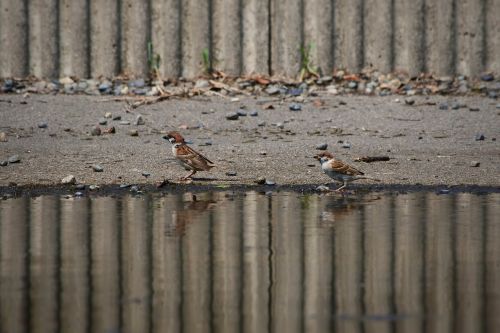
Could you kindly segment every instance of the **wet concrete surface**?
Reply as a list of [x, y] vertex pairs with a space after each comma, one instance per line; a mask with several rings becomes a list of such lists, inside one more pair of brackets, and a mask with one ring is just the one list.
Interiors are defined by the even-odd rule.
[[285, 191], [266, 195], [253, 190], [235, 194], [230, 191], [167, 194], [149, 193], [139, 197], [132, 195], [76, 198], [54, 195], [0, 199], [0, 312], [2, 332], [56, 332], [60, 331], [133, 332], [164, 331], [189, 332], [221, 327], [230, 332], [342, 332], [347, 331], [406, 332], [408, 326], [424, 332], [433, 327], [467, 327], [466, 332], [498, 332], [500, 328], [498, 295], [500, 291], [500, 241], [500, 193], [481, 195], [469, 193], [438, 195], [424, 191], [394, 195], [390, 193], [358, 193], [352, 196], [305, 194]]
[[[274, 181], [277, 185], [312, 186], [332, 182], [320, 169], [319, 164], [313, 158], [318, 144], [327, 143], [329, 151], [371, 176], [381, 179], [381, 185], [372, 185], [370, 180], [359, 181], [352, 188], [372, 188], [389, 185], [407, 186], [411, 185], [446, 186], [461, 185], [500, 186], [500, 113], [494, 100], [482, 97], [414, 96], [414, 105], [407, 105], [402, 97], [333, 96], [322, 93], [314, 97], [306, 97], [299, 112], [290, 111], [289, 106], [296, 102], [292, 99], [240, 97], [238, 101], [217, 97], [195, 97], [191, 99], [175, 99], [131, 109], [123, 102], [110, 101], [109, 97], [35, 95], [27, 97], [15, 95], [0, 95], [0, 132], [6, 133], [8, 142], [0, 142], [0, 162], [18, 154], [20, 162], [0, 167], [0, 184], [6, 192], [8, 184], [29, 187], [60, 184], [62, 177], [73, 174], [78, 183], [103, 185], [118, 184], [140, 184], [154, 188], [154, 184], [166, 179], [174, 183], [186, 173], [173, 159], [170, 145], [160, 138], [170, 130], [179, 130], [193, 146], [218, 165], [211, 172], [199, 172], [190, 186], [216, 186], [252, 185], [260, 177]], [[114, 126], [117, 134], [90, 135], [91, 130], [108, 111], [122, 120], [107, 119], [107, 125], [100, 125], [102, 130]], [[356, 157], [389, 155], [390, 161], [372, 163], [354, 162]], [[226, 120], [227, 113], [241, 109], [248, 114], [234, 121]], [[135, 118], [141, 113], [146, 125], [135, 126]], [[97, 164], [103, 167], [103, 172], [94, 172], [92, 166]], [[455, 102], [464, 106], [457, 109], [450, 109]], [[448, 110], [440, 109], [440, 103], [448, 103]], [[138, 136], [129, 135], [132, 129], [138, 130]], [[227, 172], [236, 172], [236, 176], [227, 176]], [[38, 128], [45, 121], [48, 127]], [[249, 116], [256, 110], [259, 116]], [[147, 179], [142, 173], [151, 173]]]

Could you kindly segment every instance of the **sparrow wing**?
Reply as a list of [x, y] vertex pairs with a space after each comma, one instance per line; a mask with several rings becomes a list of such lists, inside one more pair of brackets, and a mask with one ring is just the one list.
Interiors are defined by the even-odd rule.
[[183, 162], [192, 167], [196, 170], [208, 170], [216, 165], [207, 158], [190, 147], [186, 145], [182, 145], [177, 148], [177, 157]]
[[337, 159], [331, 159], [328, 163], [332, 170], [337, 173], [352, 176], [360, 175], [364, 175], [364, 173], [342, 161]]

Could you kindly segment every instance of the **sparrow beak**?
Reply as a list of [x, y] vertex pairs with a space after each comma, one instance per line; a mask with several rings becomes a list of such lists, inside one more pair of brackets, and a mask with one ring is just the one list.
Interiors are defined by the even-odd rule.
[[314, 158], [315, 159], [319, 161], [320, 159], [319, 155], [315, 155]]

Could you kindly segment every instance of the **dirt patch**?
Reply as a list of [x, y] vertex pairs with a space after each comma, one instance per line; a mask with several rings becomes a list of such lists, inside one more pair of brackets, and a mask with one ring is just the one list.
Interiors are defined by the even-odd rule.
[[[131, 109], [121, 102], [106, 102], [107, 97], [32, 95], [28, 97], [0, 94], [0, 132], [5, 133], [5, 142], [0, 142], [0, 163], [17, 154], [20, 161], [0, 168], [0, 187], [13, 183], [23, 186], [60, 184], [62, 177], [73, 174], [78, 183], [102, 185], [119, 184], [144, 184], [152, 187], [164, 179], [174, 181], [186, 173], [173, 159], [169, 144], [161, 139], [162, 134], [174, 129], [182, 132], [191, 145], [217, 164], [213, 171], [199, 173], [192, 186], [215, 186], [252, 185], [259, 178], [271, 179], [278, 185], [311, 186], [331, 182], [313, 158], [318, 145], [326, 143], [329, 151], [387, 185], [463, 185], [500, 186], [500, 153], [498, 139], [500, 135], [500, 116], [495, 100], [483, 97], [414, 96], [411, 106], [401, 97], [334, 96], [322, 93], [302, 100], [293, 99], [241, 97], [237, 100], [219, 97], [207, 98], [175, 99]], [[354, 162], [356, 158], [364, 156], [388, 156], [390, 160], [372, 163]], [[226, 120], [227, 113], [241, 111], [236, 120]], [[102, 134], [98, 136], [90, 135], [95, 126], [99, 126]], [[145, 125], [135, 125], [138, 115], [142, 115]], [[291, 104], [300, 104], [301, 111], [291, 111]], [[105, 134], [105, 129], [115, 127], [115, 134]], [[102, 166], [102, 172], [95, 172], [95, 165]], [[450, 105], [447, 109], [441, 108], [443, 103]], [[368, 180], [358, 182], [370, 186]], [[451, 109], [455, 102], [460, 107]], [[111, 118], [104, 118], [109, 111]]]

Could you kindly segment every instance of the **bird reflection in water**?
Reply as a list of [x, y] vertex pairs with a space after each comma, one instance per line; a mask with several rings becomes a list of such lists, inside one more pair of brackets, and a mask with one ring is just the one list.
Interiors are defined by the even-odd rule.
[[199, 219], [205, 214], [208, 214], [212, 208], [216, 207], [216, 201], [209, 199], [201, 199], [195, 194], [189, 192], [184, 195], [183, 204], [179, 208], [172, 211], [172, 225], [167, 226], [166, 236], [175, 237], [183, 236], [190, 224], [203, 219]]
[[338, 223], [355, 212], [363, 209], [368, 204], [381, 199], [380, 196], [357, 195], [353, 196], [340, 196], [333, 194], [328, 194], [324, 196], [326, 202], [325, 209], [319, 215], [319, 225], [325, 227], [333, 227], [336, 222]]

